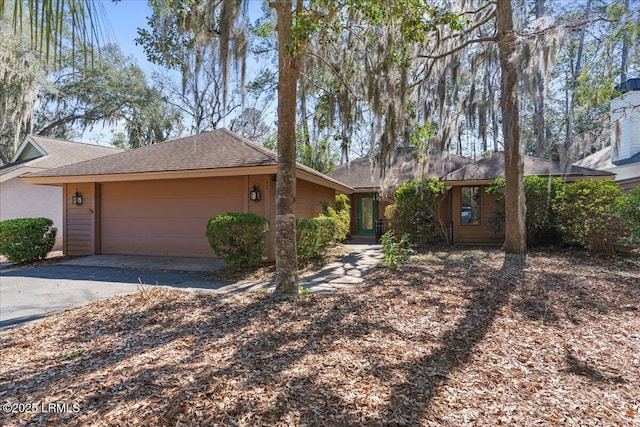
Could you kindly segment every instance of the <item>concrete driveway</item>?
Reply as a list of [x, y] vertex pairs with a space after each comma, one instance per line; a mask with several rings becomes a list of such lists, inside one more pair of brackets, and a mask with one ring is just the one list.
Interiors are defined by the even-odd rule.
[[207, 274], [224, 266], [222, 260], [193, 258], [108, 256], [104, 255], [80, 258], [55, 264], [31, 268], [10, 268], [0, 270], [0, 331], [16, 325], [41, 318], [56, 312], [113, 296], [138, 292], [138, 285], [162, 285], [185, 289], [214, 290], [229, 284], [203, 279]]
[[[175, 288], [210, 291], [224, 293], [251, 292], [266, 286], [272, 289], [274, 285], [270, 282], [254, 282], [250, 281], [228, 282], [206, 280], [205, 275], [224, 267], [224, 261], [208, 258], [192, 258], [96, 255], [33, 268], [0, 268], [0, 331], [27, 322], [61, 311], [113, 296], [138, 292], [139, 284], [170, 286]], [[382, 249], [380, 245], [357, 243], [346, 245], [347, 253], [332, 263], [301, 278], [301, 284], [315, 293], [325, 293], [362, 283], [366, 274], [377, 265], [382, 257]]]

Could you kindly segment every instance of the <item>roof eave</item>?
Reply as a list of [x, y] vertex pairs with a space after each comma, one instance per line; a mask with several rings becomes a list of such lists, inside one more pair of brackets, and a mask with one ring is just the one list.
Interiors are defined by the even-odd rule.
[[[262, 165], [260, 166], [248, 166], [224, 168], [169, 171], [142, 172], [114, 174], [96, 174], [53, 176], [31, 176], [27, 175], [19, 177], [28, 184], [61, 185], [69, 183], [100, 182], [114, 182], [171, 179], [198, 178], [209, 177], [276, 174], [276, 165]], [[341, 193], [350, 194], [354, 191], [352, 188], [334, 180], [325, 179], [320, 176], [298, 169], [298, 177], [307, 181], [313, 182], [336, 190]]]
[[[569, 174], [563, 175], [551, 175], [547, 176], [539, 175], [525, 175], [528, 176], [537, 176], [555, 178], [560, 178], [566, 182], [570, 182], [588, 180], [613, 180], [615, 177], [615, 173], [608, 173], [610, 174], [594, 175], [573, 175]], [[468, 186], [487, 185], [491, 185], [497, 178], [493, 179], [480, 179], [458, 180], [442, 180], [447, 184], [453, 186]]]
[[354, 187], [354, 192], [357, 193], [365, 193], [378, 192], [382, 189], [379, 187], [370, 186], [368, 187]]
[[41, 168], [31, 167], [27, 165], [20, 167], [13, 170], [11, 172], [0, 175], [0, 183], [5, 182], [11, 179], [30, 173], [43, 171], [45, 169]]
[[331, 179], [327, 179], [299, 168], [297, 170], [297, 177], [304, 180], [321, 185], [332, 188], [340, 193], [346, 194], [350, 194], [354, 192], [353, 188], [339, 182], [339, 181]]
[[208, 177], [229, 176], [272, 174], [276, 172], [276, 165], [265, 165], [261, 166], [249, 166], [209, 169], [202, 169], [167, 171], [139, 172], [131, 173], [109, 174], [96, 174], [53, 176], [22, 176], [21, 179], [30, 184], [63, 185], [67, 183], [102, 182], [114, 182], [169, 179], [196, 178]]

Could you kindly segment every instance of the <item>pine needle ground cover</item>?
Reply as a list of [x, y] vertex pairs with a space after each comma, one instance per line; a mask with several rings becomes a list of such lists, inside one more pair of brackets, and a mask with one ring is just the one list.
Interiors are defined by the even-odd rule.
[[234, 297], [151, 288], [74, 309], [1, 334], [0, 401], [5, 404], [0, 420], [1, 425], [383, 425], [639, 425], [640, 417], [640, 264], [628, 259], [601, 259], [582, 252], [531, 253], [525, 266], [504, 264], [504, 255], [495, 249], [455, 249], [416, 256], [396, 273], [377, 268], [364, 283], [331, 295], [309, 296], [298, 302], [278, 302], [253, 293]]

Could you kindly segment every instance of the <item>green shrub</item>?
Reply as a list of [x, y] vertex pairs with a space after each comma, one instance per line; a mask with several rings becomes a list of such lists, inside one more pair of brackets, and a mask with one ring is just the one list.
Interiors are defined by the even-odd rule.
[[265, 252], [265, 236], [269, 229], [269, 220], [255, 214], [235, 213], [226, 213], [211, 218], [208, 223], [206, 233], [210, 245], [216, 254], [222, 257], [230, 267], [249, 266], [256, 265], [263, 260]]
[[307, 260], [317, 258], [324, 256], [329, 245], [334, 242], [336, 233], [337, 219], [321, 215], [314, 218], [300, 218], [296, 219], [296, 232], [297, 254], [299, 260]]
[[391, 222], [391, 228], [398, 235], [408, 234], [415, 239], [420, 237], [424, 240], [432, 240], [439, 237], [443, 241], [448, 242], [448, 235], [446, 227], [440, 217], [441, 205], [450, 187], [435, 177], [426, 180], [418, 179], [404, 183], [395, 193], [395, 200], [392, 208], [385, 208], [385, 215]]
[[[617, 207], [617, 212], [625, 227], [629, 232], [629, 236], [624, 241], [624, 242], [634, 246], [640, 246], [640, 188], [633, 188], [630, 193], [621, 197]], [[634, 251], [640, 252], [640, 247]]]
[[336, 209], [334, 210], [329, 203], [323, 203], [323, 216], [335, 219], [336, 223], [336, 229], [334, 239], [336, 241], [343, 241], [346, 239], [350, 229], [350, 208], [347, 201], [346, 208], [345, 208], [343, 203], [338, 203], [338, 198], [342, 196], [347, 197], [346, 195], [336, 195]]
[[557, 195], [553, 202], [553, 207], [558, 217], [559, 228], [563, 233], [563, 237], [566, 242], [578, 244], [594, 252], [613, 251], [614, 238], [610, 226], [620, 220], [616, 208], [620, 203], [622, 193], [617, 183], [609, 180], [593, 180], [565, 184], [559, 188]]
[[[559, 178], [554, 178], [535, 176], [525, 176], [524, 183], [527, 212], [526, 216], [527, 240], [529, 244], [535, 244], [543, 231], [556, 229], [557, 224], [557, 219], [552, 209], [553, 201], [562, 182]], [[505, 214], [505, 178], [498, 178], [491, 185], [486, 188], [486, 192], [496, 200], [496, 210], [489, 220], [492, 225], [495, 232], [504, 232]]]
[[57, 232], [51, 219], [43, 218], [20, 218], [7, 220], [0, 222], [0, 253], [6, 256], [11, 262], [21, 262], [42, 259], [52, 250]]
[[339, 194], [335, 196], [335, 211], [337, 215], [337, 219], [336, 240], [341, 241], [345, 240], [350, 233], [351, 219], [351, 208], [349, 202], [349, 197], [344, 194]]
[[384, 234], [381, 238], [381, 242], [383, 246], [384, 264], [390, 269], [394, 271], [398, 270], [399, 267], [413, 252], [409, 246], [409, 241], [410, 237], [409, 234], [404, 234], [398, 243], [398, 241], [393, 231], [391, 230]]

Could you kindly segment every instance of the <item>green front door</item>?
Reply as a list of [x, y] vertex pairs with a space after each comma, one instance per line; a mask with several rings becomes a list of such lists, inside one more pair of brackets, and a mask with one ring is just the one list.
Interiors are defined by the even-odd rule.
[[374, 235], [376, 231], [375, 221], [376, 209], [376, 202], [372, 194], [362, 194], [358, 196], [358, 234]]

